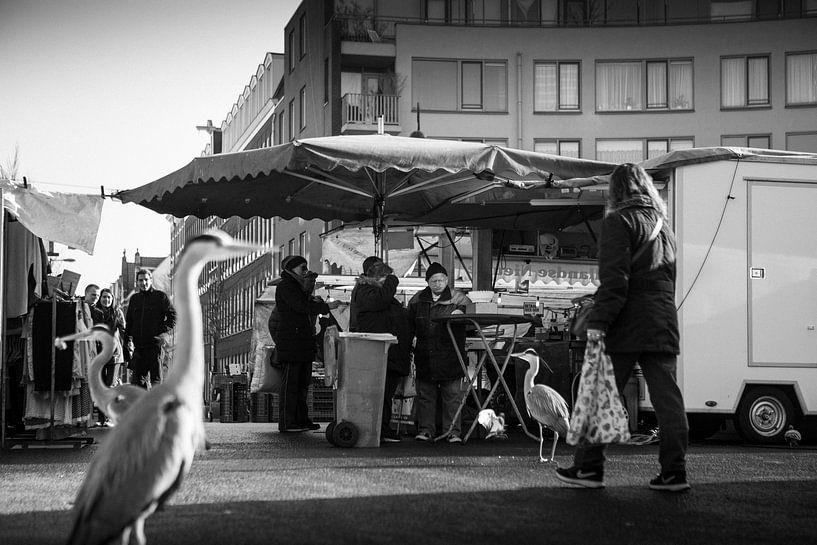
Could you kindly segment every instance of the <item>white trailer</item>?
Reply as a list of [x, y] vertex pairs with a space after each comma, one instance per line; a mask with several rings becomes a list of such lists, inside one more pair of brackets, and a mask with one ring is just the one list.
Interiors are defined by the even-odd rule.
[[[676, 297], [681, 333], [681, 352], [677, 374], [690, 419], [691, 432], [700, 437], [715, 432], [726, 418], [732, 418], [739, 433], [749, 442], [767, 443], [781, 441], [783, 434], [803, 416], [817, 415], [817, 154], [794, 155], [784, 152], [721, 148], [679, 151], [641, 164], [654, 173], [655, 181], [666, 180], [664, 191], [678, 243], [678, 276]], [[653, 411], [646, 388], [640, 383], [640, 410]]]

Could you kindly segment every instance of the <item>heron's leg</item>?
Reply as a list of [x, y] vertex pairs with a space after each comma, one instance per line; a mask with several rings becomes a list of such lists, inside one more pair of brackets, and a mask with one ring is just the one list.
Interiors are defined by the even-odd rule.
[[549, 462], [555, 462], [555, 453], [557, 442], [558, 442], [559, 434], [558, 432], [554, 430], [554, 435], [551, 454]]
[[131, 533], [131, 526], [126, 526], [128, 527], [125, 527], [121, 535], [121, 539], [120, 541], [121, 545], [129, 545]]
[[136, 519], [133, 525], [135, 531], [135, 535], [137, 543], [137, 545], [146, 545], [147, 541], [144, 532], [144, 517], [140, 517]]
[[538, 423], [539, 429], [539, 454], [540, 462], [546, 462], [546, 461], [542, 455], [543, 445], [543, 427], [541, 423]]

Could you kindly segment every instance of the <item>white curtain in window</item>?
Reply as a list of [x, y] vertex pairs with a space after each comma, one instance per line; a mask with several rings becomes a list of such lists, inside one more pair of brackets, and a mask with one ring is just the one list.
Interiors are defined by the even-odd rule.
[[642, 140], [598, 140], [596, 146], [596, 159], [600, 161], [604, 161], [616, 163], [635, 162], [639, 162], [643, 160], [643, 144]]
[[667, 108], [667, 66], [666, 62], [647, 62], [647, 93], [648, 91], [647, 104], [647, 108]]
[[575, 158], [579, 158], [579, 141], [560, 141], [559, 144], [559, 154], [563, 156]]
[[807, 104], [817, 102], [817, 53], [806, 54], [790, 55], [787, 58], [787, 74], [786, 78], [787, 96], [787, 104]]
[[651, 140], [647, 142], [647, 158], [650, 159], [664, 154], [668, 152], [668, 140]]
[[669, 67], [669, 107], [672, 109], [691, 109], [694, 107], [693, 96], [693, 65], [691, 61], [671, 61]]
[[461, 66], [462, 75], [461, 80], [462, 91], [461, 102], [462, 108], [478, 109], [482, 108], [482, 62], [463, 62]]
[[687, 149], [694, 147], [693, 139], [671, 139], [670, 144], [669, 151], [673, 151]]
[[557, 109], [557, 98], [556, 77], [557, 67], [555, 63], [539, 63], [535, 65], [534, 96], [534, 111], [553, 111]]
[[597, 63], [597, 110], [602, 111], [617, 111], [638, 110], [642, 109], [642, 93], [641, 62], [624, 62], [622, 63]]
[[761, 104], [769, 104], [768, 93], [768, 58], [764, 57], [748, 58], [748, 105]]
[[507, 69], [505, 63], [493, 63], [487, 62], [484, 66], [483, 110], [488, 111], [507, 111]]
[[553, 155], [558, 155], [558, 145], [556, 141], [534, 141], [534, 152]]
[[744, 58], [726, 58], [721, 60], [721, 102], [723, 107], [740, 107], [746, 105], [745, 80], [746, 82], [746, 66]]
[[559, 109], [579, 109], [579, 64], [559, 64], [559, 98], [560, 102]]

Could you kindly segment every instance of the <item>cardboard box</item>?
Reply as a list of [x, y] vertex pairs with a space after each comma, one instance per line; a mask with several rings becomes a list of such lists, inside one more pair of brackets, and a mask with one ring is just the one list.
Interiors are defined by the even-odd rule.
[[478, 302], [476, 303], [469, 303], [466, 307], [466, 314], [497, 314], [497, 304], [494, 302]]

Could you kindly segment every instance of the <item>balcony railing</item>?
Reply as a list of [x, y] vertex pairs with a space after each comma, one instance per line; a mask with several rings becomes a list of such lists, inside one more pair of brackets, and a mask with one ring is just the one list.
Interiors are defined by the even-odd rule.
[[378, 116], [383, 116], [385, 125], [398, 125], [398, 95], [347, 93], [342, 98], [342, 124], [378, 124]]

